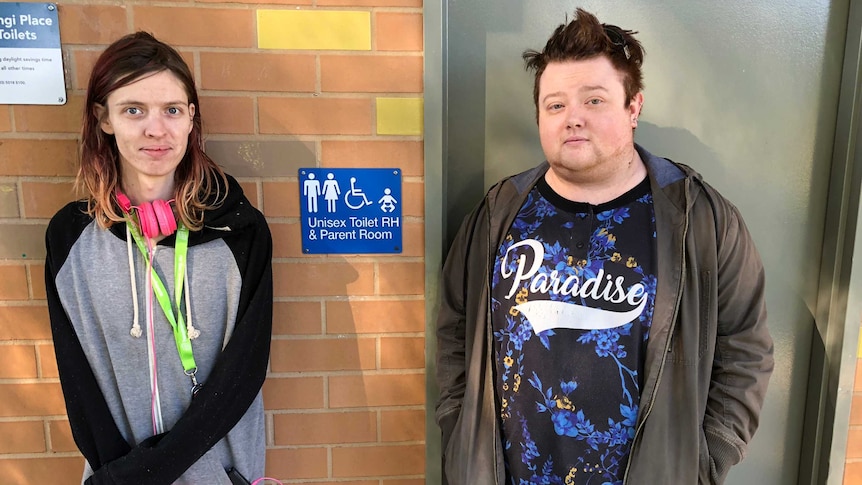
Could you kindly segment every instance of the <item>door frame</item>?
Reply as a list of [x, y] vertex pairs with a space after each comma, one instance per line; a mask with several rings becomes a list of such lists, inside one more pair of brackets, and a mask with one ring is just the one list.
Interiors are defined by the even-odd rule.
[[821, 260], [819, 286], [810, 360], [808, 393], [804, 418], [799, 483], [838, 485], [843, 483], [856, 364], [860, 353], [859, 342], [862, 305], [862, 247], [857, 247], [857, 241], [862, 242], [862, 225], [860, 219], [860, 189], [862, 185], [862, 147], [859, 143], [862, 126], [862, 1], [850, 0], [835, 136], [826, 210], [826, 219]]

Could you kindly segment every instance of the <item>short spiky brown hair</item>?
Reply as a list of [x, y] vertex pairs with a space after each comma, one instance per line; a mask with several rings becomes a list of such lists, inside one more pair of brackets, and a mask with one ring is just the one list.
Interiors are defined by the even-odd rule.
[[644, 48], [634, 36], [637, 32], [623, 29], [614, 25], [600, 23], [596, 16], [578, 7], [572, 21], [557, 27], [542, 51], [526, 50], [522, 55], [527, 70], [535, 72], [533, 96], [538, 119], [539, 82], [548, 63], [590, 59], [604, 55], [610, 60], [615, 69], [623, 75], [623, 85], [626, 97], [626, 106], [630, 103], [636, 94], [643, 90], [643, 82], [641, 68], [644, 56]]

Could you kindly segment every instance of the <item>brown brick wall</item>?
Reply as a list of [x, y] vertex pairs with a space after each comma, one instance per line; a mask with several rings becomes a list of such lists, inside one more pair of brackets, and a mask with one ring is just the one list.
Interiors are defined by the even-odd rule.
[[[422, 136], [377, 136], [376, 97], [423, 97], [422, 0], [266, 0], [110, 3], [74, 0], [58, 4], [69, 102], [63, 106], [0, 105], [0, 477], [3, 484], [79, 484], [83, 461], [74, 444], [64, 410], [45, 303], [43, 237], [49, 217], [72, 198], [78, 134], [88, 75], [99, 52], [118, 36], [144, 29], [177, 47], [192, 68], [198, 85], [209, 153], [239, 179], [250, 200], [264, 212], [272, 228], [274, 243], [275, 304], [271, 370], [263, 389], [268, 427], [268, 475], [293, 483], [359, 485], [418, 485], [425, 482], [424, 162]], [[300, 246], [297, 168], [312, 166], [361, 168], [396, 167], [403, 171], [403, 253], [399, 255], [302, 255]], [[370, 12], [371, 51], [266, 50], [257, 48], [257, 10], [297, 9]]]

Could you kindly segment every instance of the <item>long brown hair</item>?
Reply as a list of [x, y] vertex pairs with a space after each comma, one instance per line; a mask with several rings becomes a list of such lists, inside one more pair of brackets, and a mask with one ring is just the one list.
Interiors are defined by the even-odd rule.
[[87, 211], [101, 227], [106, 228], [125, 219], [115, 201], [115, 194], [120, 189], [121, 169], [119, 154], [115, 139], [101, 129], [107, 98], [114, 91], [146, 76], [165, 71], [171, 72], [183, 85], [189, 100], [196, 107], [185, 155], [174, 173], [175, 189], [175, 206], [180, 220], [193, 231], [203, 228], [203, 212], [222, 203], [227, 193], [227, 181], [224, 172], [203, 151], [201, 111], [193, 77], [187, 65], [176, 50], [145, 32], [138, 32], [123, 37], [108, 46], [95, 63], [89, 81], [83, 120], [80, 162], [76, 185], [87, 193]]

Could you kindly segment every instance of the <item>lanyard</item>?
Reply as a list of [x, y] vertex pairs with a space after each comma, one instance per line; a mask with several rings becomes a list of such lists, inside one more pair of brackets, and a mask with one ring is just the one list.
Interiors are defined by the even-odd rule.
[[[191, 342], [188, 335], [181, 307], [181, 301], [185, 275], [189, 233], [188, 228], [180, 222], [176, 235], [174, 272], [175, 280], [174, 288], [176, 309], [176, 318], [173, 310], [168, 293], [153, 265], [151, 265], [151, 280], [154, 294], [172, 328], [178, 353], [185, 372], [192, 379], [193, 387], [198, 387], [195, 375], [197, 369], [194, 359]], [[146, 260], [149, 261], [150, 255], [136, 224], [127, 222], [128, 226], [137, 246]]]

